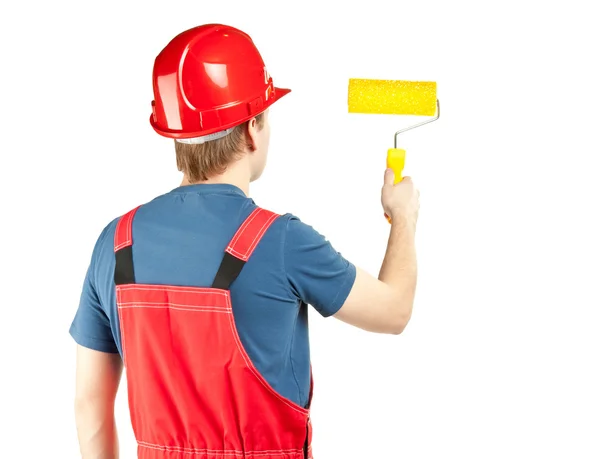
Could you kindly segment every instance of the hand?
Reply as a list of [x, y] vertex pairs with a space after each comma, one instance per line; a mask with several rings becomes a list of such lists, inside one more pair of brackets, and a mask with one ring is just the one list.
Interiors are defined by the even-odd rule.
[[392, 221], [398, 219], [410, 224], [412, 228], [416, 228], [420, 206], [419, 197], [419, 191], [414, 185], [411, 178], [407, 176], [403, 178], [400, 182], [394, 185], [394, 173], [392, 169], [386, 169], [381, 199], [382, 205], [387, 216], [391, 217]]

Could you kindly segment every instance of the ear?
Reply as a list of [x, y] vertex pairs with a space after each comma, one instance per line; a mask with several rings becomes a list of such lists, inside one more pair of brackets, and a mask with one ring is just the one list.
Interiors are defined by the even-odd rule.
[[247, 123], [247, 147], [251, 152], [257, 150], [258, 132], [259, 132], [258, 125], [256, 118], [251, 118]]

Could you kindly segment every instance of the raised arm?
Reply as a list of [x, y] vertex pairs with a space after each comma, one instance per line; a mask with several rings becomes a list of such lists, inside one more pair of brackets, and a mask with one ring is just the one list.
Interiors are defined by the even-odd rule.
[[355, 282], [344, 304], [334, 316], [338, 319], [365, 330], [378, 333], [400, 334], [405, 328], [411, 318], [417, 280], [417, 264], [415, 246], [415, 234], [419, 208], [419, 193], [414, 186], [410, 177], [406, 177], [395, 186], [393, 171], [387, 169], [382, 190], [382, 204], [385, 211], [392, 219], [387, 249], [378, 278], [357, 267]]

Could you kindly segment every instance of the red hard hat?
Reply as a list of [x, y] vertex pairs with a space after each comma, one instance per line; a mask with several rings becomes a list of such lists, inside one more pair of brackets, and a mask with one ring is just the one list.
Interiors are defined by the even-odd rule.
[[166, 137], [178, 139], [188, 139], [200, 137], [226, 130], [242, 123], [261, 113], [291, 90], [275, 88], [258, 49], [247, 34], [233, 27], [219, 24], [207, 24], [190, 29], [175, 37], [156, 57], [153, 70], [153, 82], [154, 98], [150, 122], [155, 131]]

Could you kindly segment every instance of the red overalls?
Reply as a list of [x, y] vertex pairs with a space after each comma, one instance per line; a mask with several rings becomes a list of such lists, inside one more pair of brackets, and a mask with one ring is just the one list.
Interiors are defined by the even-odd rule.
[[[116, 294], [120, 322], [123, 357], [127, 377], [128, 397], [132, 426], [138, 445], [138, 457], [145, 459], [297, 459], [312, 458], [311, 443], [312, 433], [308, 410], [276, 393], [254, 367], [240, 340], [233, 317], [229, 287], [236, 278], [269, 227], [279, 215], [257, 208], [241, 226], [227, 247], [213, 285], [209, 288], [163, 285], [147, 285], [135, 283], [132, 249], [132, 224], [137, 208], [124, 215], [118, 222], [115, 235], [115, 272]], [[312, 377], [310, 397], [312, 400]]]

